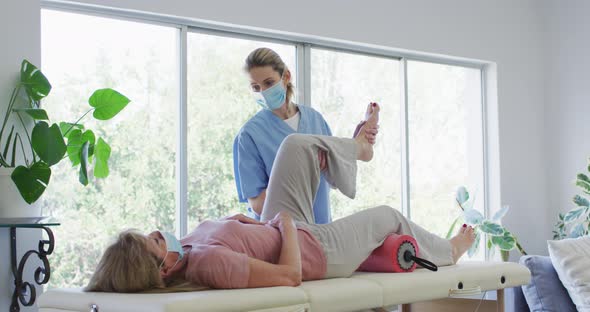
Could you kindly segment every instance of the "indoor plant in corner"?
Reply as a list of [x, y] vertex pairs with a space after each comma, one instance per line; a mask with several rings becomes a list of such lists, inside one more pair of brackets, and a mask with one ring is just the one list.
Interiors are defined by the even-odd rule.
[[40, 107], [40, 101], [50, 93], [51, 85], [43, 73], [27, 60], [22, 60], [20, 78], [11, 95], [4, 117], [0, 122], [0, 188], [2, 192], [0, 199], [0, 218], [40, 217], [40, 213], [34, 204], [42, 195], [50, 181], [52, 167], [67, 157], [74, 167], [78, 167], [80, 184], [87, 185], [89, 181], [88, 172], [92, 164], [95, 178], [106, 178], [109, 173], [108, 161], [111, 149], [104, 139], [96, 137], [93, 131], [84, 127], [80, 122], [90, 111], [96, 120], [108, 120], [114, 117], [130, 102], [128, 98], [116, 91], [108, 88], [96, 90], [89, 98], [90, 109], [74, 122], [55, 122], [51, 124], [46, 111]]
[[447, 234], [447, 240], [451, 237], [454, 232], [455, 227], [463, 220], [466, 224], [473, 226], [476, 234], [475, 242], [468, 251], [468, 256], [472, 257], [479, 249], [481, 235], [487, 234], [486, 245], [489, 250], [493, 252], [496, 248], [500, 250], [503, 261], [508, 261], [509, 251], [514, 249], [518, 249], [522, 255], [527, 255], [515, 236], [503, 226], [501, 224], [501, 220], [509, 210], [509, 206], [505, 206], [494, 214], [493, 219], [486, 219], [480, 212], [473, 208], [474, 200], [470, 198], [469, 191], [462, 185], [457, 191], [455, 200], [459, 207], [462, 211], [462, 215], [456, 218], [449, 230]]
[[[575, 205], [575, 207], [565, 214], [559, 214], [559, 219], [555, 226], [553, 233], [553, 240], [559, 240], [567, 237], [574, 238], [590, 234], [590, 201], [582, 195], [575, 195], [572, 201]], [[590, 195], [590, 178], [584, 173], [578, 173], [576, 181], [576, 186], [580, 187], [582, 191], [585, 195]], [[588, 163], [587, 171], [590, 172], [590, 160], [589, 158]]]

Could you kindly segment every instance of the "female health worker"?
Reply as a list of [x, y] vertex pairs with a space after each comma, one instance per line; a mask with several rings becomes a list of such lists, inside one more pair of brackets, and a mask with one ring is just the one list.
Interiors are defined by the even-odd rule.
[[[245, 70], [249, 76], [251, 88], [256, 102], [263, 108], [244, 124], [238, 133], [234, 141], [233, 148], [234, 172], [239, 201], [248, 204], [249, 215], [259, 220], [266, 197], [266, 190], [277, 151], [283, 140], [289, 135], [295, 133], [310, 134], [331, 136], [332, 133], [328, 124], [320, 113], [308, 106], [293, 104], [294, 89], [291, 79], [291, 73], [279, 55], [274, 51], [268, 48], [258, 48], [249, 54], [245, 63]], [[331, 222], [331, 217], [329, 201], [329, 186], [326, 179], [322, 176], [313, 206], [314, 223], [323, 224]], [[365, 130], [365, 134], [370, 143], [374, 145], [379, 126], [374, 126]], [[367, 108], [366, 117], [372, 112], [372, 108], [377, 103], [370, 103]], [[360, 122], [356, 127], [354, 137], [364, 122]], [[325, 164], [325, 159], [320, 154], [320, 161]]]

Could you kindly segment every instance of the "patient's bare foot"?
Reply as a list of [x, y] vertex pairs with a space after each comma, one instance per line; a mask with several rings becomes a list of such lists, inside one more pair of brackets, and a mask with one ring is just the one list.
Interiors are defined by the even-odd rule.
[[470, 226], [465, 226], [460, 228], [459, 232], [454, 237], [449, 240], [452, 246], [452, 256], [455, 264], [465, 252], [471, 247], [475, 240], [474, 229]]
[[368, 115], [365, 123], [360, 129], [358, 134], [355, 138], [358, 146], [357, 159], [368, 162], [373, 158], [373, 147], [367, 138], [365, 134], [365, 129], [370, 128], [376, 127], [378, 123], [379, 119], [379, 113], [380, 109], [379, 105], [375, 103], [370, 114], [367, 112]]

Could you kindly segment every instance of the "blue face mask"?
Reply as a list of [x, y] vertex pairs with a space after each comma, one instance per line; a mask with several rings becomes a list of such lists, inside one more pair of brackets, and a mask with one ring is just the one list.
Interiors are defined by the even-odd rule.
[[282, 77], [281, 80], [277, 83], [271, 87], [263, 91], [259, 92], [254, 92], [254, 96], [257, 103], [264, 108], [270, 110], [275, 110], [282, 106], [286, 99], [286, 90], [282, 82]]
[[182, 259], [184, 255], [184, 251], [180, 242], [174, 235], [168, 232], [166, 232], [160, 231], [161, 234], [166, 242], [167, 252], [161, 264], [160, 263], [160, 268], [163, 265], [167, 255], [172, 252], [175, 252], [179, 254], [178, 260], [177, 261], [171, 269]]

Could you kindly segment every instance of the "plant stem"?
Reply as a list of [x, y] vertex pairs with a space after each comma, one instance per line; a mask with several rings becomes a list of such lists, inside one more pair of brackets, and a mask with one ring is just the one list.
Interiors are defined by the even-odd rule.
[[458, 199], [456, 199], [457, 204], [458, 204], [462, 211], [464, 211], [464, 209], [461, 203], [460, 203]]
[[[27, 128], [20, 114], [20, 113], [17, 112], [17, 115], [22, 125], [28, 140], [29, 144], [31, 148], [31, 152], [33, 157], [33, 162], [34, 162], [38, 161], [36, 159], [35, 151], [34, 151], [32, 142], [31, 137], [28, 132]], [[25, 153], [25, 152], [23, 149], [23, 153]]]
[[519, 251], [522, 255], [527, 255], [526, 251], [523, 248], [519, 243], [517, 239], [516, 242], [516, 246]]
[[75, 125], [77, 125], [79, 121], [87, 115], [87, 114], [93, 110], [95, 109], [93, 108], [89, 110], [80, 117], [75, 123], [71, 124], [70, 128], [62, 135], [65, 137], [66, 137], [66, 136]]
[[23, 155], [25, 162], [26, 166], [29, 167], [29, 162], [27, 157], [26, 156], [24, 146], [21, 138], [19, 134], [18, 133], [15, 135], [15, 139], [14, 143], [15, 145], [13, 149], [13, 160], [12, 164], [13, 168], [15, 166], [15, 162], [16, 152], [15, 153], [16, 147], [16, 140], [18, 139], [20, 143], [22, 151], [23, 151]]
[[16, 100], [17, 95], [20, 90], [20, 85], [19, 85], [13, 89], [9, 102], [7, 110], [5, 116], [4, 121], [0, 130], [0, 140], [2, 139], [3, 133], [8, 122], [9, 117], [13, 107]]

